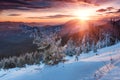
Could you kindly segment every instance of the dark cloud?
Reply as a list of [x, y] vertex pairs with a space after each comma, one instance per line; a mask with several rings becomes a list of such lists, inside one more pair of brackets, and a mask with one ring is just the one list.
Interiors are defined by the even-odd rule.
[[104, 12], [111, 11], [115, 9], [114, 7], [108, 7], [106, 8], [97, 10], [96, 12]]
[[20, 16], [22, 14], [10, 14], [7, 16]]
[[[71, 3], [80, 2], [91, 3], [89, 4], [93, 3], [91, 4], [95, 3], [93, 4], [99, 4], [111, 1], [109, 0], [46, 0], [47, 1], [54, 1], [67, 2], [73, 2]], [[43, 1], [45, 1], [43, 0], [41, 0]], [[112, 1], [114, 0], [110, 0]]]
[[47, 16], [44, 18], [60, 18], [71, 17], [75, 17], [71, 15], [65, 15], [57, 14], [59, 15]]
[[113, 14], [117, 16], [118, 15], [120, 15], [120, 9], [116, 9], [116, 11], [114, 11], [106, 12], [107, 15], [112, 14], [113, 16]]
[[107, 7], [106, 9], [109, 11], [116, 9], [113, 7]]
[[0, 0], [0, 10], [15, 9], [19, 10], [17, 9], [23, 10], [23, 8], [22, 9], [18, 7], [23, 7], [30, 5], [29, 4], [21, 0], [22, 1], [16, 0]]
[[[55, 1], [66, 2], [76, 2], [78, 0], [46, 0], [47, 1]], [[43, 1], [45, 1], [43, 0], [41, 0]]]
[[65, 15], [59, 14], [57, 15], [48, 16], [40, 17], [28, 17], [26, 18], [37, 19], [45, 19], [58, 18], [62, 18], [71, 17], [75, 17], [72, 15]]
[[100, 9], [95, 12], [106, 12], [108, 10], [106, 9]]
[[116, 13], [120, 13], [120, 9], [119, 8], [116, 12]]
[[[61, 4], [68, 3], [76, 3], [83, 2], [89, 4], [100, 4], [111, 0], [0, 0], [0, 11], [3, 10], [13, 9], [20, 10], [28, 10], [39, 9], [54, 8], [59, 7], [57, 6], [61, 7], [62, 7]], [[59, 2], [59, 4], [57, 5], [56, 4]], [[110, 7], [109, 10], [111, 9]]]
[[5, 10], [11, 9], [20, 10], [29, 10], [31, 9], [22, 5], [21, 6], [17, 5], [5, 5], [1, 4], [0, 9], [0, 11]]
[[23, 0], [0, 0], [0, 4], [1, 3], [5, 4], [3, 3], [7, 4], [5, 3], [10, 3], [21, 4], [28, 5], [28, 3]]
[[28, 10], [37, 9], [41, 9], [50, 8], [52, 5], [52, 3], [47, 1], [43, 1], [39, 0], [40, 1], [36, 2], [33, 0], [30, 1], [26, 0], [0, 0], [0, 11], [5, 10], [11, 9], [20, 10]]

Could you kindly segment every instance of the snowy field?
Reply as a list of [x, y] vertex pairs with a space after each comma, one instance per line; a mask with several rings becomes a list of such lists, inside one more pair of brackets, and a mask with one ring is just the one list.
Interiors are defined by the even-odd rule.
[[75, 56], [71, 57], [65, 57], [68, 61], [64, 63], [59, 63], [58, 65], [52, 66], [48, 66], [43, 64], [39, 65], [35, 65], [29, 66], [27, 64], [25, 68], [15, 68], [7, 70], [0, 70], [0, 80], [120, 80], [120, 59], [120, 43], [117, 44], [113, 46], [104, 48], [99, 50], [95, 53], [92, 52], [88, 53], [81, 54], [78, 61], [76, 61]]

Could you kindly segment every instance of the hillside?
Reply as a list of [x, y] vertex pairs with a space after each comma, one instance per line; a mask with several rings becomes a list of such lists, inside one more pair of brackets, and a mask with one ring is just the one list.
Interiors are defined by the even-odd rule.
[[44, 80], [117, 80], [115, 79], [119, 80], [120, 79], [119, 74], [118, 72], [117, 74], [117, 70], [119, 70], [120, 64], [119, 57], [120, 59], [120, 43], [117, 44], [113, 46], [109, 47], [108, 47], [101, 49], [97, 50], [99, 51], [95, 53], [91, 52], [88, 52], [91, 54], [82, 54], [79, 56], [79, 60], [77, 62], [75, 56], [71, 57], [65, 57], [68, 61], [64, 63], [59, 63], [58, 65], [52, 66], [47, 66], [43, 64], [39, 65], [35, 65], [29, 66], [27, 64], [25, 68], [15, 68], [7, 70], [6, 71], [2, 70], [0, 72], [0, 80], [39, 80], [37, 79]]

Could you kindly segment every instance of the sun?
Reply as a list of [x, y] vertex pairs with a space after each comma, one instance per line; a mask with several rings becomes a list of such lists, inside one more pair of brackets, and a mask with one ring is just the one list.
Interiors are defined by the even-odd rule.
[[88, 10], [80, 10], [82, 11], [76, 10], [74, 13], [75, 17], [76, 17], [81, 20], [90, 20], [92, 15], [92, 12]]
[[84, 13], [80, 13], [76, 16], [80, 19], [83, 20], [89, 20], [90, 18], [90, 16], [88, 14]]

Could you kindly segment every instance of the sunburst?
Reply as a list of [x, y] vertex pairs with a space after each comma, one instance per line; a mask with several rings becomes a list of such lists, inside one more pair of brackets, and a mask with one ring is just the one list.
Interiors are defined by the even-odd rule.
[[89, 10], [78, 10], [74, 11], [75, 18], [76, 17], [81, 20], [90, 20], [92, 15], [93, 15], [93, 12]]

